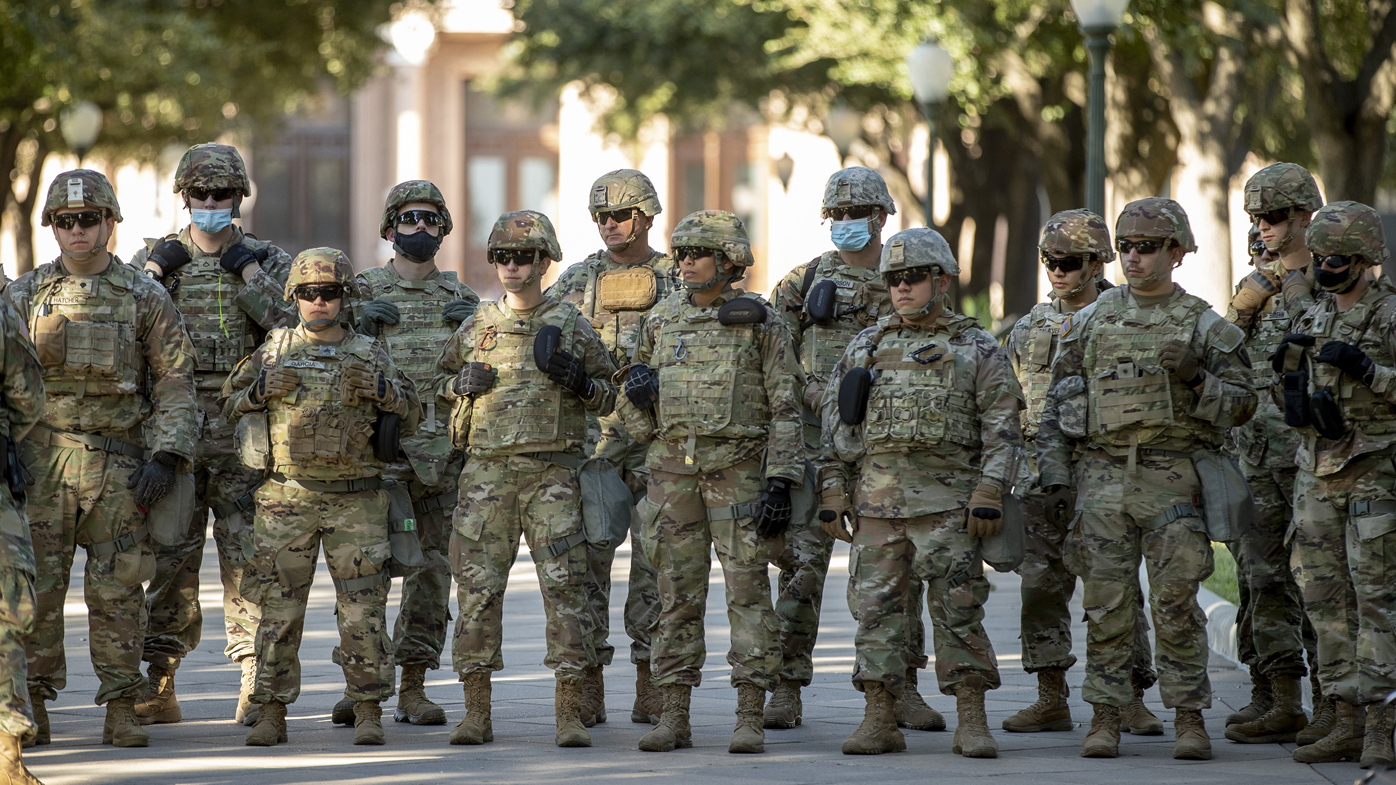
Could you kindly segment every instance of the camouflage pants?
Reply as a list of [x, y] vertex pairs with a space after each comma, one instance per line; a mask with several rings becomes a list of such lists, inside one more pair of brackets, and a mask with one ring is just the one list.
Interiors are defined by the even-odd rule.
[[627, 635], [631, 640], [630, 661], [634, 664], [651, 661], [651, 644], [658, 622], [661, 606], [659, 594], [657, 573], [642, 546], [642, 532], [639, 524], [633, 521], [630, 535], [632, 544], [627, 596], [623, 611], [624, 622]]
[[770, 692], [777, 684], [781, 662], [779, 623], [772, 604], [768, 566], [781, 548], [781, 538], [759, 539], [753, 517], [732, 518], [731, 506], [756, 502], [764, 484], [760, 458], [754, 458], [705, 474], [685, 475], [653, 470], [647, 496], [661, 507], [653, 520], [646, 522], [641, 542], [657, 572], [661, 608], [652, 646], [652, 672], [655, 683], [699, 686], [705, 657], [704, 623], [712, 548], [716, 550], [723, 571], [731, 639], [727, 660], [732, 667], [731, 684], [750, 683]]
[[593, 616], [584, 593], [588, 549], [584, 542], [548, 559], [541, 553], [548, 544], [579, 532], [582, 525], [579, 482], [572, 469], [522, 456], [503, 458], [470, 458], [460, 478], [460, 500], [455, 512], [450, 543], [450, 563], [457, 585], [459, 613], [453, 636], [453, 666], [462, 677], [477, 670], [497, 671], [503, 669], [502, 642], [503, 601], [511, 567], [516, 561], [521, 535], [531, 549], [545, 610], [547, 647], [544, 664], [565, 680], [580, 680], [584, 669], [594, 662], [592, 630]]
[[781, 570], [777, 579], [775, 611], [780, 623], [782, 662], [780, 677], [807, 687], [811, 682], [813, 674], [812, 656], [818, 631], [824, 586], [831, 558], [834, 540], [816, 522], [802, 526], [793, 526], [785, 533], [783, 549], [777, 554], [774, 564]]
[[1129, 474], [1125, 460], [1094, 450], [1087, 453], [1078, 466], [1077, 522], [1066, 538], [1066, 566], [1084, 580], [1083, 604], [1087, 620], [1087, 664], [1082, 696], [1090, 703], [1125, 707], [1133, 698], [1132, 670], [1135, 657], [1140, 601], [1137, 578], [1141, 559], [1147, 567], [1150, 585], [1149, 603], [1156, 632], [1158, 683], [1165, 707], [1198, 710], [1211, 706], [1206, 618], [1196, 599], [1199, 583], [1213, 572], [1213, 554], [1200, 517], [1185, 514], [1169, 522], [1164, 512], [1178, 505], [1190, 505], [1201, 485], [1187, 459], [1140, 457], [1137, 473]]
[[35, 728], [27, 685], [27, 665], [25, 653], [25, 635], [31, 630], [35, 617], [36, 603], [33, 577], [25, 570], [7, 567], [0, 569], [0, 675], [0, 713], [0, 733], [27, 739], [33, 736]]
[[[1271, 467], [1241, 464], [1255, 501], [1256, 515], [1241, 538], [1241, 548], [1244, 552], [1244, 578], [1248, 596], [1247, 611], [1238, 621], [1238, 628], [1248, 620], [1250, 645], [1254, 652], [1254, 666], [1270, 678], [1302, 678], [1306, 672], [1304, 660], [1305, 648], [1313, 650], [1315, 646], [1311, 628], [1306, 624], [1301, 595], [1290, 568], [1291, 552], [1284, 538], [1293, 517], [1292, 499], [1298, 469], [1292, 463]], [[1238, 583], [1242, 576], [1242, 560], [1238, 559]]]
[[[1072, 653], [1071, 618], [1069, 606], [1078, 579], [1066, 566], [1063, 555], [1067, 531], [1065, 525], [1056, 525], [1047, 520], [1043, 510], [1043, 493], [1031, 492], [1024, 496], [1026, 519], [1026, 545], [1024, 559], [1017, 572], [1021, 579], [1020, 635], [1024, 670], [1031, 674], [1043, 669], [1070, 669], [1078, 660]], [[1157, 681], [1148, 634], [1148, 622], [1141, 602], [1138, 606], [1131, 676], [1145, 690]], [[1135, 595], [1143, 596], [1136, 579]]]
[[1356, 458], [1339, 472], [1321, 478], [1301, 468], [1295, 486], [1296, 530], [1293, 543], [1292, 567], [1318, 640], [1319, 676], [1324, 693], [1351, 703], [1363, 704], [1381, 700], [1396, 687], [1396, 603], [1392, 598], [1392, 586], [1396, 584], [1396, 473], [1392, 449]]
[[996, 657], [982, 624], [989, 587], [975, 542], [966, 532], [963, 509], [906, 519], [859, 518], [850, 556], [850, 573], [855, 583], [849, 606], [859, 626], [855, 635], [856, 660], [852, 683], [862, 692], [865, 682], [881, 682], [896, 696], [905, 688], [908, 659], [907, 617], [914, 612], [919, 620], [919, 589], [913, 594], [913, 575], [925, 582], [933, 629], [937, 680], [942, 694], [953, 694], [967, 674], [982, 673], [990, 690], [1001, 686]]
[[441, 505], [440, 496], [454, 496], [462, 463], [458, 459], [443, 470], [441, 483], [428, 487], [419, 481], [409, 465], [391, 465], [384, 473], [384, 478], [407, 482], [413, 505], [418, 535], [424, 558], [423, 566], [403, 580], [399, 612], [393, 627], [394, 664], [400, 665], [424, 664], [431, 670], [440, 668], [450, 618], [449, 601], [451, 586], [451, 571], [447, 556], [449, 521], [455, 504]]
[[244, 593], [257, 600], [263, 614], [256, 634], [256, 682], [251, 701], [293, 703], [300, 693], [301, 677], [299, 654], [308, 599], [321, 545], [335, 586], [340, 662], [347, 685], [346, 696], [358, 700], [383, 700], [393, 695], [390, 641], [385, 620], [389, 582], [383, 570], [390, 555], [387, 526], [388, 494], [382, 490], [336, 493], [307, 490], [269, 480], [257, 490], [254, 538], [256, 553], [244, 581]]

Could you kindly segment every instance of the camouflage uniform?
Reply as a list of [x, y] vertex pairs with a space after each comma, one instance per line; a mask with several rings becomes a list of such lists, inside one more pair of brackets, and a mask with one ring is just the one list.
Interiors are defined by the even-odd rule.
[[[25, 274], [6, 288], [4, 295], [26, 321], [45, 369], [47, 402], [43, 418], [21, 446], [21, 456], [33, 477], [27, 508], [37, 564], [37, 620], [27, 643], [30, 694], [52, 701], [66, 685], [63, 609], [76, 546], [87, 549], [84, 588], [89, 611], [91, 657], [101, 683], [94, 700], [100, 705], [112, 701], [108, 716], [144, 692], [145, 679], [139, 671], [146, 610], [142, 582], [151, 579], [156, 565], [143, 514], [126, 484], [150, 452], [165, 452], [185, 460], [193, 458], [197, 436], [193, 351], [171, 299], [160, 285], [113, 257], [104, 271], [87, 277], [70, 274], [61, 258]], [[49, 225], [53, 211], [68, 206], [106, 207], [122, 220], [109, 183], [97, 172], [79, 170], [58, 175], [50, 189], [42, 223]]]
[[[146, 596], [150, 623], [145, 639], [143, 658], [159, 671], [172, 671], [199, 643], [202, 627], [199, 580], [210, 508], [214, 513], [214, 536], [217, 543], [226, 635], [225, 655], [237, 662], [252, 655], [258, 612], [239, 592], [242, 569], [251, 550], [251, 499], [263, 475], [240, 464], [233, 443], [233, 426], [224, 420], [217, 398], [228, 373], [261, 343], [268, 329], [296, 324], [295, 307], [281, 298], [292, 257], [277, 246], [247, 235], [236, 225], [225, 245], [206, 253], [191, 238], [191, 228], [186, 226], [180, 233], [147, 240], [130, 264], [143, 270], [151, 252], [164, 242], [175, 241], [189, 254], [190, 261], [159, 280], [173, 299], [195, 348], [195, 383], [200, 429], [193, 469], [196, 485], [196, 508], [186, 537], [173, 546], [155, 544], [156, 572]], [[242, 159], [234, 147], [204, 143], [187, 150], [176, 171], [174, 190], [233, 188], [245, 197], [251, 193]], [[219, 264], [224, 255], [240, 245], [253, 252], [260, 268], [248, 283]]]

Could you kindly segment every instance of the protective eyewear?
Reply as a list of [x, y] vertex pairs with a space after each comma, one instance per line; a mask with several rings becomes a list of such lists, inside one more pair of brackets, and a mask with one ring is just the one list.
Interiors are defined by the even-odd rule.
[[1266, 249], [1264, 242], [1260, 240], [1254, 240], [1249, 247], [1249, 254], [1253, 257], [1260, 256]]
[[1051, 256], [1044, 252], [1041, 256], [1041, 262], [1049, 271], [1067, 273], [1078, 271], [1084, 266], [1087, 261], [1095, 259], [1093, 255], [1087, 255]]
[[673, 256], [676, 261], [681, 261], [687, 258], [698, 259], [713, 256], [715, 252], [713, 249], [694, 246], [682, 246], [673, 248]]
[[1334, 270], [1342, 269], [1353, 263], [1357, 257], [1354, 255], [1321, 255], [1317, 253], [1312, 253], [1312, 257], [1316, 265]]
[[191, 201], [202, 202], [210, 198], [216, 201], [232, 200], [238, 195], [239, 191], [233, 188], [203, 189], [197, 188], [191, 188], [186, 191], [187, 196]]
[[636, 208], [626, 208], [621, 210], [603, 211], [594, 213], [594, 220], [599, 225], [605, 225], [608, 221], [620, 224], [632, 219], [635, 216]]
[[1281, 223], [1287, 220], [1291, 216], [1292, 208], [1282, 208], [1255, 214], [1257, 219], [1273, 226]]
[[333, 285], [311, 286], [300, 286], [295, 289], [294, 294], [297, 300], [308, 302], [313, 302], [318, 299], [322, 299], [327, 302], [343, 298], [345, 288], [341, 285], [335, 284]]
[[887, 273], [883, 276], [886, 283], [889, 288], [895, 288], [899, 286], [904, 282], [910, 285], [918, 284], [928, 279], [931, 274], [930, 270], [925, 268], [917, 268], [917, 269], [894, 271]]
[[1119, 239], [1117, 242], [1117, 249], [1120, 255], [1125, 255], [1136, 249], [1140, 255], [1149, 255], [1155, 253], [1168, 246], [1169, 241], [1165, 240], [1151, 240], [1133, 241], [1125, 239]]
[[444, 217], [433, 211], [419, 209], [400, 212], [397, 218], [397, 226], [414, 226], [420, 222], [429, 227], [439, 227], [444, 225]]
[[84, 212], [55, 215], [52, 219], [52, 223], [59, 228], [65, 230], [72, 230], [75, 224], [85, 228], [91, 228], [100, 224], [105, 218], [105, 211], [84, 211]]
[[879, 208], [874, 205], [827, 208], [823, 208], [823, 217], [838, 220], [847, 220], [866, 219], [872, 217]]
[[538, 252], [530, 249], [492, 249], [490, 253], [490, 263], [506, 265], [512, 263], [520, 267], [535, 264], [538, 258]]

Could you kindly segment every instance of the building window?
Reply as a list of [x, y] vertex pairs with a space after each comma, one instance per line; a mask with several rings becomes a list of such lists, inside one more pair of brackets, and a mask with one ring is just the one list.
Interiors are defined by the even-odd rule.
[[274, 243], [293, 255], [308, 248], [324, 246], [347, 250], [349, 243], [350, 190], [349, 185], [350, 147], [348, 103], [342, 97], [331, 94], [320, 96], [303, 114], [290, 118], [286, 129], [276, 137], [257, 141], [249, 165], [256, 198], [246, 225], [259, 238]]

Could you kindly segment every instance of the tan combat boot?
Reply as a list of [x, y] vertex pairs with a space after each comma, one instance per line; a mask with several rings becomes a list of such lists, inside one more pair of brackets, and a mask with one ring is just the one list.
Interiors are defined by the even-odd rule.
[[333, 724], [351, 727], [355, 725], [356, 721], [354, 710], [357, 701], [346, 696], [337, 702], [333, 708], [331, 718]]
[[582, 680], [563, 679], [560, 673], [556, 680], [555, 701], [556, 745], [560, 747], [592, 747], [592, 738], [581, 720]]
[[30, 691], [29, 694], [36, 727], [36, 732], [33, 738], [23, 743], [21, 747], [26, 748], [51, 744], [51, 726], [44, 696], [37, 691]]
[[595, 665], [586, 669], [581, 686], [581, 719], [584, 726], [589, 728], [606, 722], [604, 679], [602, 665]]
[[385, 744], [386, 740], [382, 722], [382, 709], [379, 701], [366, 700], [356, 702], [354, 711], [355, 715], [355, 732], [353, 744], [358, 745], [380, 746]]
[[801, 685], [797, 681], [781, 679], [772, 693], [771, 698], [764, 709], [764, 727], [768, 729], [791, 729], [801, 724], [802, 716]]
[[1039, 694], [1037, 702], [1003, 720], [1002, 726], [1005, 731], [1025, 733], [1056, 731], [1070, 731], [1074, 727], [1068, 703], [1069, 689], [1065, 681], [1066, 669], [1051, 668], [1038, 670], [1036, 674]]
[[134, 713], [140, 725], [176, 723], [182, 720], [182, 712], [175, 692], [174, 671], [152, 664], [148, 667], [148, 684], [146, 693], [143, 699], [134, 706]]
[[0, 785], [43, 785], [23, 764], [21, 752], [21, 743], [18, 737], [0, 732]]
[[287, 710], [286, 704], [276, 701], [272, 701], [259, 706], [258, 719], [248, 730], [245, 741], [245, 746], [259, 746], [268, 747], [287, 742], [288, 738], [286, 718]]
[[250, 726], [255, 724], [261, 705], [251, 702], [251, 696], [255, 689], [256, 677], [256, 657], [244, 657], [239, 663], [241, 670], [241, 678], [238, 704], [235, 714], [235, 721], [245, 726]]
[[922, 731], [945, 731], [946, 724], [943, 716], [925, 702], [918, 689], [918, 669], [908, 667], [906, 679], [901, 695], [895, 699], [893, 706], [894, 717], [899, 727]]
[[1303, 763], [1320, 763], [1359, 759], [1364, 745], [1365, 715], [1355, 706], [1344, 701], [1334, 698], [1334, 712], [1335, 718], [1332, 728], [1328, 734], [1312, 744], [1296, 748], [1292, 754], [1294, 760]]
[[463, 678], [464, 700], [467, 713], [453, 729], [450, 734], [450, 745], [477, 745], [493, 741], [491, 714], [491, 694], [490, 671], [473, 671]]
[[104, 724], [103, 743], [121, 747], [145, 747], [149, 745], [149, 734], [140, 725], [134, 714], [135, 697], [122, 697], [110, 700], [106, 705], [106, 719]]
[[692, 748], [692, 734], [689, 715], [692, 688], [688, 685], [667, 684], [660, 687], [663, 698], [663, 707], [660, 721], [654, 729], [643, 736], [639, 742], [639, 750], [666, 752], [679, 748]]
[[897, 727], [893, 710], [894, 698], [882, 682], [863, 682], [866, 705], [864, 718], [858, 729], [845, 740], [842, 746], [842, 754], [851, 755], [860, 754], [869, 755], [903, 751], [906, 749], [905, 737]]
[[1393, 724], [1396, 724], [1396, 706], [1378, 703], [1370, 705], [1367, 709], [1364, 741], [1359, 763], [1362, 769], [1396, 766], [1396, 755], [1393, 751]]
[[729, 753], [764, 753], [764, 709], [766, 697], [766, 691], [757, 685], [741, 682], [737, 686], [738, 692], [738, 702], [736, 712], [737, 720], [732, 738], [729, 743]]
[[1273, 704], [1273, 697], [1270, 678], [1252, 668], [1251, 674], [1252, 684], [1250, 701], [1248, 705], [1226, 717], [1225, 724], [1228, 728], [1233, 725], [1254, 722], [1269, 711]]
[[1147, 708], [1143, 701], [1145, 689], [1135, 681], [1133, 698], [1129, 704], [1121, 708], [1121, 718], [1120, 733], [1128, 732], [1133, 735], [1150, 736], [1162, 735], [1164, 731], [1162, 721]]
[[965, 676], [960, 687], [956, 691], [958, 722], [952, 744], [952, 752], [970, 758], [997, 758], [998, 746], [988, 728], [984, 701], [986, 681], [983, 675], [975, 673]]
[[1210, 738], [1207, 733], [1201, 711], [1178, 708], [1175, 712], [1175, 741], [1173, 757], [1179, 760], [1212, 760], [1212, 748]]
[[1325, 737], [1331, 732], [1336, 720], [1336, 700], [1330, 696], [1315, 695], [1313, 703], [1314, 709], [1313, 715], [1308, 725], [1297, 733], [1295, 743], [1302, 747], [1313, 744]]
[[1117, 758], [1120, 739], [1120, 708], [1104, 704], [1092, 704], [1094, 711], [1091, 728], [1082, 742], [1080, 756], [1088, 758]]
[[1233, 742], [1254, 744], [1269, 743], [1290, 743], [1295, 741], [1297, 733], [1308, 725], [1308, 718], [1302, 709], [1300, 680], [1296, 677], [1280, 677], [1272, 681], [1272, 704], [1270, 710], [1254, 721], [1230, 725], [1225, 729], [1225, 737]]
[[631, 715], [631, 721], [635, 723], [647, 723], [653, 725], [658, 724], [663, 711], [664, 702], [662, 692], [652, 681], [650, 663], [644, 660], [636, 665], [636, 696]]
[[444, 709], [427, 698], [425, 691], [426, 663], [404, 665], [394, 715], [395, 722], [405, 722], [415, 725], [443, 725], [447, 721]]

